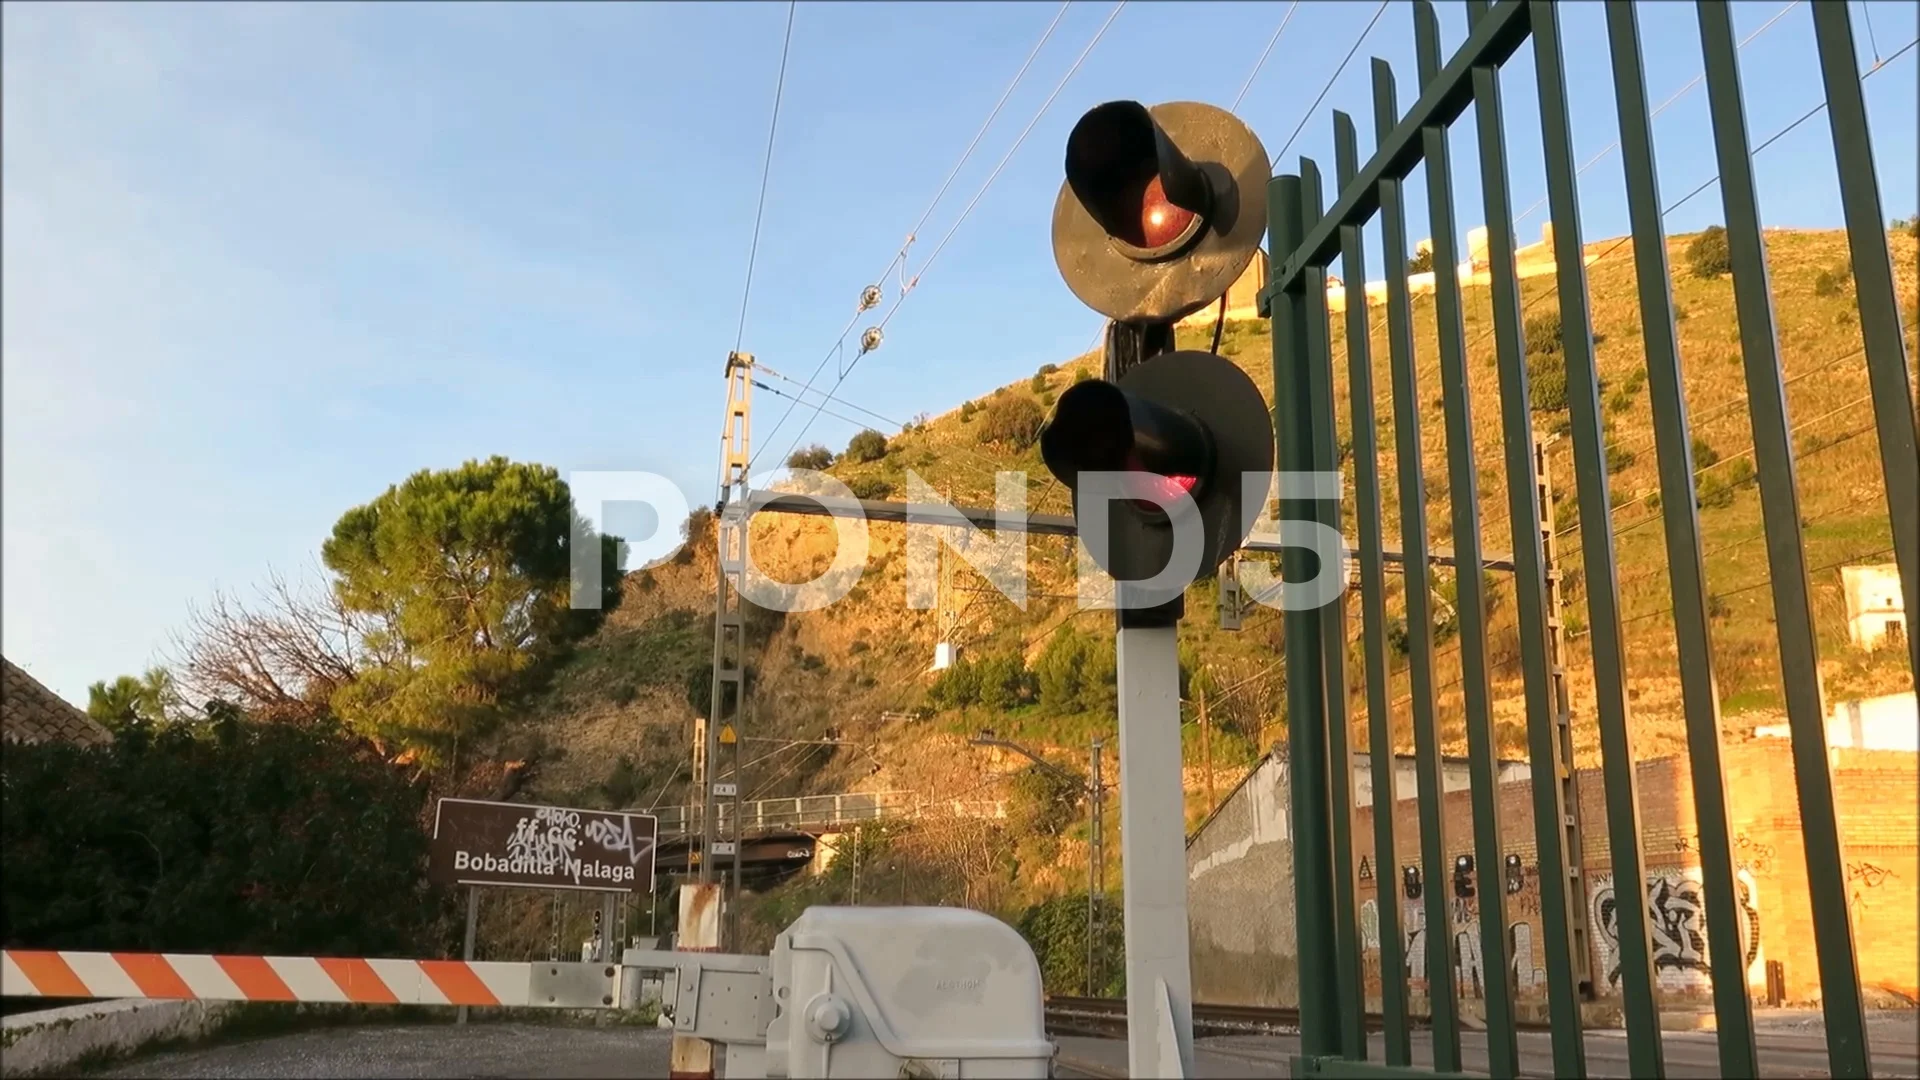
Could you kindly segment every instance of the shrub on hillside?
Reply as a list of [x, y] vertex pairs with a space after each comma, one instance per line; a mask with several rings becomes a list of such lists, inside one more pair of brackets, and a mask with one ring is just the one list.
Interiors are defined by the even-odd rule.
[[878, 460], [887, 453], [888, 445], [886, 437], [876, 430], [868, 429], [860, 432], [851, 438], [842, 459], [860, 464]]
[[985, 409], [981, 424], [980, 441], [999, 444], [1015, 451], [1024, 451], [1035, 443], [1045, 419], [1042, 409], [1034, 399], [1024, 396], [1002, 395], [993, 399]]
[[829, 468], [834, 460], [832, 453], [823, 446], [815, 444], [796, 451], [787, 458], [787, 468], [819, 471]]
[[1823, 268], [1815, 275], [1813, 288], [1816, 296], [1827, 297], [1839, 295], [1843, 290], [1843, 283], [1846, 279], [1844, 270], [1841, 274], [1837, 274], [1832, 270]]
[[1430, 272], [1434, 269], [1434, 257], [1431, 248], [1427, 248], [1418, 251], [1407, 263], [1407, 271], [1408, 275]]
[[1044, 988], [1050, 995], [1123, 997], [1125, 993], [1125, 942], [1120, 893], [1116, 888], [1095, 904], [1096, 916], [1094, 986], [1087, 986], [1088, 898], [1086, 891], [1052, 898], [1027, 908], [1017, 919], [1016, 927], [1029, 944], [1041, 968]]
[[959, 410], [959, 418], [962, 423], [969, 423], [977, 413], [981, 411], [978, 405], [974, 401], [970, 400], [963, 403]]
[[1552, 353], [1529, 353], [1528, 358], [1529, 389], [1533, 412], [1556, 412], [1568, 409], [1568, 386], [1564, 355], [1556, 351]]
[[1040, 705], [1052, 713], [1111, 712], [1116, 702], [1116, 677], [1115, 656], [1111, 641], [1099, 641], [1071, 626], [1056, 633], [1034, 664], [1034, 671]]
[[848, 486], [854, 496], [861, 499], [885, 499], [893, 493], [892, 484], [882, 478], [870, 476], [856, 476], [847, 481]]
[[1010, 709], [1032, 699], [1034, 692], [1034, 679], [1018, 653], [989, 654], [978, 659], [963, 658], [942, 672], [928, 691], [928, 702], [938, 708], [962, 708], [976, 704], [993, 709]]
[[1011, 785], [1013, 797], [1007, 825], [1017, 834], [1057, 837], [1073, 823], [1081, 804], [1084, 779], [1034, 764], [1015, 776]]
[[1715, 224], [1697, 235], [1687, 248], [1686, 257], [1690, 272], [1696, 277], [1713, 278], [1732, 272], [1730, 252], [1725, 229]]
[[1045, 391], [1048, 386], [1048, 379], [1046, 373], [1037, 373], [1030, 379], [1029, 387], [1032, 392], [1037, 394]]
[[216, 706], [217, 721], [132, 728], [108, 746], [82, 747], [61, 743], [9, 746], [0, 770], [0, 843], [8, 860], [0, 884], [0, 938], [11, 947], [261, 955], [436, 956], [452, 944], [445, 895], [426, 883], [425, 793], [365, 742], [330, 719], [309, 725], [254, 724]]
[[1563, 329], [1561, 317], [1557, 308], [1540, 312], [1526, 318], [1524, 324], [1524, 342], [1526, 351], [1530, 354], [1558, 354], [1563, 351], [1562, 334]]
[[1051, 363], [1041, 365], [1037, 372], [1038, 374], [1044, 376], [1054, 374], [1059, 370], [1058, 365]]

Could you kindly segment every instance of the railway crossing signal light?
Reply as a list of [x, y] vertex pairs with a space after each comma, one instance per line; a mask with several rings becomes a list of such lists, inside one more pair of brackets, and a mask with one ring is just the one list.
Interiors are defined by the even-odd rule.
[[[1151, 579], [1166, 569], [1179, 575], [1178, 588], [1210, 576], [1244, 541], [1253, 524], [1242, 499], [1243, 474], [1271, 474], [1274, 457], [1273, 427], [1263, 399], [1253, 381], [1236, 364], [1208, 352], [1184, 351], [1162, 354], [1134, 367], [1115, 382], [1088, 379], [1064, 391], [1040, 436], [1041, 455], [1048, 468], [1073, 494], [1075, 515], [1086, 532], [1088, 514], [1108, 505], [1107, 543], [1088, 545], [1100, 566], [1119, 581]], [[1202, 545], [1190, 564], [1169, 567], [1178, 554], [1174, 529], [1197, 526]], [[1117, 488], [1097, 493], [1082, 482], [1082, 473], [1117, 474]]]
[[[1154, 580], [1160, 603], [1173, 604], [1187, 584], [1209, 576], [1243, 543], [1253, 524], [1242, 503], [1244, 474], [1270, 475], [1275, 453], [1272, 421], [1258, 388], [1238, 366], [1209, 352], [1170, 350], [1172, 323], [1219, 300], [1252, 260], [1265, 229], [1269, 161], [1257, 136], [1227, 110], [1188, 101], [1148, 107], [1130, 100], [1100, 104], [1081, 117], [1066, 140], [1065, 175], [1053, 216], [1053, 253], [1066, 284], [1087, 305], [1123, 326], [1132, 341], [1150, 343], [1137, 363], [1110, 356], [1108, 379], [1081, 382], [1063, 392], [1039, 437], [1042, 458], [1054, 476], [1071, 490], [1083, 534], [1095, 538], [1104, 524], [1106, 542], [1087, 545], [1101, 567], [1119, 581]], [[1116, 474], [1120, 483], [1090, 499], [1082, 473]], [[1198, 525], [1198, 554], [1180, 546], [1178, 531]], [[1111, 506], [1100, 523], [1086, 516]]]
[[1067, 140], [1064, 182], [1057, 198], [1051, 229], [1056, 262], [1069, 288], [1088, 306], [1114, 320], [1131, 323], [1171, 323], [1218, 301], [1251, 262], [1267, 226], [1266, 188], [1270, 175], [1268, 158], [1259, 138], [1231, 112], [1201, 103], [1177, 102], [1148, 107], [1132, 101], [1113, 101], [1093, 108], [1078, 121]]
[[1453, 883], [1456, 897], [1463, 899], [1473, 898], [1476, 892], [1473, 877], [1473, 855], [1463, 854], [1456, 857], [1454, 866]]

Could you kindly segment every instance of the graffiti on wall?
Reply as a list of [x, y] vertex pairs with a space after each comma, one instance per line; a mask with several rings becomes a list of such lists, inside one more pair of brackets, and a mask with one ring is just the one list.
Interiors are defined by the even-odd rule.
[[1875, 902], [1875, 891], [1889, 880], [1897, 876], [1891, 870], [1868, 861], [1854, 861], [1846, 863], [1845, 872], [1850, 904], [1855, 918], [1859, 918], [1872, 910]]
[[[1699, 868], [1667, 868], [1648, 872], [1646, 888], [1653, 960], [1657, 984], [1662, 991], [1704, 993], [1711, 988], [1704, 895]], [[1620, 973], [1619, 903], [1611, 875], [1595, 875], [1592, 893], [1592, 923], [1597, 929], [1596, 939], [1609, 986], [1618, 984]], [[1744, 868], [1736, 874], [1740, 935], [1749, 982], [1763, 977], [1755, 882]]]
[[1532, 927], [1530, 923], [1518, 920], [1509, 926], [1511, 974], [1516, 991], [1526, 992], [1545, 985], [1545, 971], [1536, 965]]

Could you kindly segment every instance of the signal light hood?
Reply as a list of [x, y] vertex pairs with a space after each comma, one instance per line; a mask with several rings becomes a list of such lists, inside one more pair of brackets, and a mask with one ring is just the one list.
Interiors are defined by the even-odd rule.
[[[1176, 102], [1148, 107], [1129, 100], [1096, 106], [1082, 117], [1069, 136], [1065, 160], [1066, 177], [1058, 195], [1053, 220], [1053, 243], [1057, 265], [1070, 288], [1083, 303], [1112, 319], [1129, 322], [1172, 322], [1218, 301], [1251, 261], [1266, 228], [1266, 186], [1271, 174], [1264, 146], [1248, 127], [1226, 110], [1200, 103]], [[1182, 211], [1150, 221], [1153, 205]]]

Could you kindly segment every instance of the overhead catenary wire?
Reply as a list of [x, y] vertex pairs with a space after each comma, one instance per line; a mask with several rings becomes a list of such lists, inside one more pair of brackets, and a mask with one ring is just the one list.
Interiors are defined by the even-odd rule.
[[752, 281], [770, 176], [771, 161], [776, 138], [788, 59], [797, 4], [797, 0], [790, 0], [766, 148], [763, 163], [763, 169], [756, 210], [734, 351], [739, 352], [744, 341], [744, 333], [750, 298]]
[[[907, 286], [877, 325], [879, 329], [884, 329], [988, 191], [1009, 162], [1081, 67], [1129, 1], [1119, 0], [1033, 117], [1008, 149]], [[837, 378], [832, 389], [837, 390], [858, 364], [860, 357], [856, 358]], [[814, 418], [809, 419], [788, 449], [788, 455], [810, 427]]]
[[1286, 142], [1270, 161], [1270, 169], [1277, 165], [1314, 115], [1319, 106], [1358, 51], [1388, 7], [1390, 0], [1381, 0], [1372, 17], [1332, 75], [1315, 98]]
[[1228, 111], [1236, 114], [1241, 104], [1297, 10], [1299, 6], [1299, 0], [1294, 0], [1287, 9], [1279, 25], [1269, 39], [1254, 66], [1247, 76]]
[[[1030, 51], [1023, 63], [1005, 88], [989, 114], [950, 171], [908, 234], [905, 243], [873, 281], [882, 281], [905, 260], [908, 249], [998, 116], [1045, 45], [1051, 38], [1073, 0], [1066, 0]], [[809, 390], [835, 352], [843, 348], [846, 338], [866, 309], [862, 307], [851, 316], [804, 384]], [[768, 446], [794, 410], [790, 405], [766, 436]]]
[[[1825, 109], [1828, 103], [1823, 99], [1750, 150], [1747, 156], [1752, 159]], [[1721, 177], [1716, 171], [1687, 193], [1661, 209], [1660, 216], [1664, 219], [1713, 186]], [[1920, 37], [1911, 40], [1881, 62], [1858, 76], [1862, 84], [1920, 44]], [[1601, 250], [1589, 264], [1589, 268], [1606, 260], [1629, 243], [1633, 237], [1623, 235]], [[1520, 306], [1522, 316], [1549, 299], [1558, 299], [1555, 292], [1547, 289]], [[1498, 321], [1466, 345], [1468, 354], [1498, 333]], [[1505, 508], [1479, 520], [1483, 528], [1507, 521]], [[1742, 395], [1735, 399], [1710, 408], [1708, 413], [1744, 401], [1746, 396]], [[1863, 354], [1863, 347], [1848, 354], [1848, 358]], [[1615, 513], [1633, 503], [1629, 502], [1613, 508]], [[1555, 535], [1562, 536], [1576, 529], [1577, 525]], [[1806, 373], [1782, 384], [1788, 386]], [[1755, 31], [1746, 41], [1751, 41], [1760, 31]], [[1822, 370], [1838, 361], [1830, 361]], [[1773, 16], [1776, 21], [1784, 11]]]

